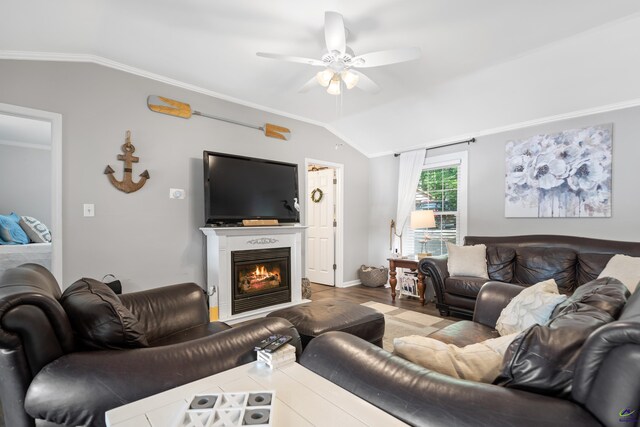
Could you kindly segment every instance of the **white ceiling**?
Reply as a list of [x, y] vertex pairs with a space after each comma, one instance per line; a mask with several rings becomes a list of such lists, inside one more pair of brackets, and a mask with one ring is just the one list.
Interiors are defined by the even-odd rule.
[[[303, 1], [297, 0], [254, 1], [168, 0], [22, 0], [18, 2], [4, 2], [0, 19], [0, 52], [6, 58], [17, 52], [36, 52], [93, 55], [196, 86], [246, 103], [323, 125], [369, 156], [438, 142], [516, 123], [640, 97], [635, 75], [617, 76], [616, 70], [639, 64], [638, 51], [640, 1], [634, 0], [398, 0]], [[303, 64], [287, 63], [256, 57], [257, 50], [317, 58], [323, 53], [323, 21], [325, 9], [342, 12], [351, 35], [347, 42], [356, 54], [398, 47], [419, 46], [424, 54], [419, 61], [365, 70], [383, 88], [379, 94], [369, 94], [356, 89], [344, 93], [339, 109], [337, 99], [318, 88], [302, 95], [296, 91], [319, 69]], [[562, 88], [577, 85], [569, 94]]]

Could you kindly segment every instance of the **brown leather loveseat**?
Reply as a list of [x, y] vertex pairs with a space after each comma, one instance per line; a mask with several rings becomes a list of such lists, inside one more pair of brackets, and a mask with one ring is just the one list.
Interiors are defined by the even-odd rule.
[[578, 287], [596, 278], [614, 254], [622, 254], [633, 256], [640, 256], [640, 243], [615, 241], [556, 235], [526, 235], [522, 236], [488, 237], [468, 236], [463, 240], [465, 245], [485, 244], [487, 248], [487, 267], [489, 279], [463, 276], [453, 277], [448, 274], [447, 255], [422, 259], [418, 267], [425, 276], [425, 280], [431, 279], [436, 294], [436, 305], [442, 316], [456, 314], [469, 317], [473, 314], [477, 296], [482, 285], [489, 281], [495, 281], [525, 285], [530, 285], [553, 278], [556, 282], [561, 293], [570, 294]]
[[[61, 304], [61, 291], [55, 279], [46, 268], [34, 264], [26, 264], [5, 272], [0, 279], [0, 394], [6, 425], [11, 427], [44, 426], [105, 426], [104, 413], [108, 410], [151, 395], [255, 360], [254, 344], [274, 333], [291, 335], [299, 355], [301, 350], [299, 335], [288, 321], [278, 318], [258, 319], [233, 327], [221, 322], [209, 322], [205, 294], [199, 286], [189, 283], [162, 287], [146, 291], [120, 295], [118, 301], [137, 317], [149, 344], [140, 348], [93, 350], [78, 339], [76, 327]], [[113, 321], [106, 316], [105, 323]], [[103, 326], [98, 318], [98, 328]]]

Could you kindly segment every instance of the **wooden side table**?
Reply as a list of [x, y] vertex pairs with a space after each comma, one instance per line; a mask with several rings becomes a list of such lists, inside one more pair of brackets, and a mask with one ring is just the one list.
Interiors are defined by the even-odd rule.
[[388, 258], [389, 264], [389, 273], [390, 275], [389, 282], [391, 289], [391, 293], [392, 301], [395, 301], [396, 295], [397, 276], [396, 268], [407, 268], [413, 271], [417, 271], [418, 277], [418, 294], [421, 305], [425, 305], [425, 293], [424, 276], [418, 269], [419, 260], [416, 258]]

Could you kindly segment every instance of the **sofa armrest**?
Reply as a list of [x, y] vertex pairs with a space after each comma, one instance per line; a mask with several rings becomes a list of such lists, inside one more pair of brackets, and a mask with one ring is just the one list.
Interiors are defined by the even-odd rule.
[[478, 294], [473, 317], [473, 321], [495, 329], [497, 321], [501, 312], [515, 296], [519, 294], [524, 288], [523, 286], [501, 282], [493, 281], [489, 281], [482, 286]]
[[449, 277], [448, 264], [448, 255], [443, 255], [420, 259], [418, 267], [420, 272], [426, 277], [430, 277], [433, 285], [437, 300], [440, 304], [444, 304], [444, 294], [445, 290], [444, 285], [445, 280]]
[[25, 400], [25, 408], [28, 414], [35, 418], [66, 425], [105, 426], [104, 412], [133, 401], [251, 362], [257, 358], [253, 348], [256, 343], [274, 333], [293, 336], [291, 344], [297, 347], [297, 355], [301, 354], [300, 337], [292, 324], [282, 318], [261, 318], [201, 339], [160, 347], [125, 350], [94, 351], [68, 354], [45, 366], [32, 382]]
[[589, 413], [573, 402], [493, 385], [455, 379], [421, 367], [385, 351], [357, 337], [339, 332], [329, 332], [313, 340], [306, 349], [301, 359], [302, 365], [383, 410], [411, 425], [474, 427], [483, 426], [566, 426], [570, 425], [591, 426], [600, 425]]
[[158, 339], [181, 331], [196, 326], [209, 322], [209, 317], [206, 302], [206, 296], [203, 289], [195, 283], [185, 283], [160, 287], [143, 291], [119, 295], [120, 300], [137, 318], [141, 324], [149, 342], [154, 341]]

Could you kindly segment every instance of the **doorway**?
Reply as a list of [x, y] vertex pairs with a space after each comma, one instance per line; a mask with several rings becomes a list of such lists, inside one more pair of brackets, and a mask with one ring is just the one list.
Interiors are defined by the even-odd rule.
[[311, 282], [324, 285], [341, 287], [343, 280], [343, 268], [342, 264], [343, 252], [343, 220], [343, 182], [343, 165], [319, 160], [306, 159], [305, 163], [306, 183], [305, 204], [306, 224], [306, 244], [305, 248], [306, 256], [306, 276]]
[[[52, 233], [51, 252], [51, 271], [59, 284], [63, 287], [62, 234], [62, 124], [62, 116], [59, 114], [7, 104], [0, 103], [0, 115], [8, 119], [14, 118], [26, 120], [17, 120], [16, 123], [34, 121], [47, 123], [48, 142], [50, 146], [45, 150], [50, 151], [50, 169], [46, 173], [45, 181], [47, 181], [50, 189], [50, 205], [48, 211], [41, 214], [42, 218], [49, 218], [50, 223], [46, 224]], [[34, 154], [44, 149], [39, 145], [45, 145], [45, 141], [33, 141], [25, 145], [23, 141], [10, 141], [11, 137], [6, 137], [2, 144], [8, 147], [18, 147], [22, 150], [29, 149], [36, 150]], [[9, 127], [9, 129], [20, 129], [22, 125]], [[38, 125], [31, 128], [40, 129]], [[3, 185], [10, 185], [6, 181]], [[33, 154], [29, 156], [34, 159]], [[33, 210], [37, 209], [35, 204]], [[28, 215], [28, 211], [23, 213]]]

